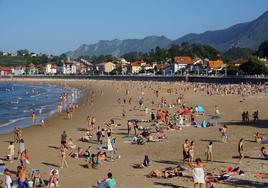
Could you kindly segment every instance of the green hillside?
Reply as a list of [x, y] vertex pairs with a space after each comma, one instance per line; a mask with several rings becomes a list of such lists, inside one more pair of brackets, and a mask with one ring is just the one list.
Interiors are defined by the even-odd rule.
[[19, 56], [13, 56], [15, 57], [9, 56], [0, 56], [0, 66], [12, 67], [19, 66], [23, 66], [27, 64], [27, 61], [25, 57]]

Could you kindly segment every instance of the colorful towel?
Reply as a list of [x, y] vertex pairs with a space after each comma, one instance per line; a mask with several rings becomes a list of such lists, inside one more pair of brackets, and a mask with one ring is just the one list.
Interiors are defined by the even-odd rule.
[[130, 138], [131, 139], [135, 137], [135, 136], [130, 135], [126, 135], [121, 138]]

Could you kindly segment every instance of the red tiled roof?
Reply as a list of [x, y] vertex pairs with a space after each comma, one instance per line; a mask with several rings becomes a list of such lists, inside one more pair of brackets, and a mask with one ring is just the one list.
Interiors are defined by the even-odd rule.
[[174, 58], [175, 62], [175, 63], [180, 64], [189, 64], [187, 65], [192, 64], [193, 64], [193, 59], [190, 57], [184, 57], [178, 56]]
[[132, 62], [131, 65], [132, 66], [142, 66], [140, 65], [144, 62], [140, 61], [134, 61], [136, 62]]
[[157, 64], [156, 67], [158, 70], [163, 69], [169, 66], [169, 64]]
[[222, 60], [217, 60], [215, 61], [210, 61], [208, 62], [208, 66], [212, 69], [218, 69], [222, 68], [223, 62]]
[[0, 70], [3, 71], [12, 71], [12, 68], [8, 67], [0, 67]]

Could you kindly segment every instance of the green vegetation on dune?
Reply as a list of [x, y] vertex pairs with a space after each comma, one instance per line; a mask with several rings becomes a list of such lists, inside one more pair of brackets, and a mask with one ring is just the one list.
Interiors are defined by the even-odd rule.
[[19, 66], [24, 66], [27, 64], [27, 60], [26, 57], [20, 56], [0, 56], [0, 66], [12, 67]]

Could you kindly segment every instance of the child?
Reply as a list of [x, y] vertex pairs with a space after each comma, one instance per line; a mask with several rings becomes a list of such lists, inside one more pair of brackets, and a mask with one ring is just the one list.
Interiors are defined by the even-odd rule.
[[150, 165], [150, 161], [148, 155], [145, 155], [143, 165], [145, 167], [149, 167]]
[[13, 143], [14, 142], [10, 142], [10, 145], [8, 147], [9, 155], [8, 156], [8, 160], [12, 161], [14, 157], [15, 151], [15, 147]]
[[213, 157], [212, 152], [213, 143], [211, 140], [207, 146], [207, 150], [206, 153], [207, 157], [207, 161], [210, 161], [208, 160], [213, 161]]

